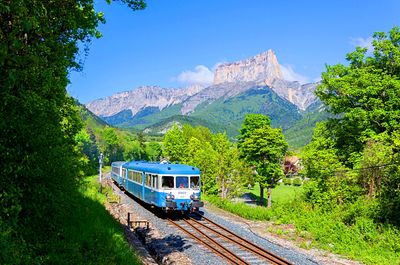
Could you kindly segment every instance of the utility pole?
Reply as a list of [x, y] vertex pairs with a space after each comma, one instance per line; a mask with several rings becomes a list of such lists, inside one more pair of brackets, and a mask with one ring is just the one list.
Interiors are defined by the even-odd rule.
[[103, 157], [104, 159], [103, 153], [100, 153], [99, 158], [99, 174], [100, 190], [100, 194], [102, 191], [102, 169]]

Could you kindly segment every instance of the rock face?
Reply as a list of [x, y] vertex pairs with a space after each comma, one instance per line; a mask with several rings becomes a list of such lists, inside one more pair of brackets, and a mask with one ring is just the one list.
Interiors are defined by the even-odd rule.
[[270, 85], [271, 89], [275, 91], [279, 96], [286, 99], [290, 102], [297, 106], [301, 110], [306, 110], [312, 103], [316, 101], [317, 97], [313, 94], [318, 84], [312, 83], [302, 85], [296, 81], [288, 81], [280, 79], [274, 79]]
[[265, 52], [248, 59], [231, 63], [226, 63], [221, 65], [216, 69], [214, 77], [214, 86], [222, 83], [248, 82], [253, 81], [264, 82], [268, 85], [275, 79], [284, 79], [277, 59], [275, 54], [271, 49]]
[[267, 86], [275, 92], [281, 97], [296, 105], [300, 110], [304, 110], [316, 100], [314, 93], [317, 84], [310, 84], [302, 85], [298, 82], [294, 81], [295, 82], [284, 80], [276, 55], [271, 49], [265, 52], [248, 59], [231, 63], [226, 63], [221, 65], [216, 69], [214, 77], [214, 84], [206, 88], [184, 101], [181, 113], [185, 115], [192, 113], [198, 105], [206, 101], [211, 102], [221, 97], [228, 98], [233, 97], [249, 89]]
[[147, 107], [156, 107], [161, 110], [171, 105], [178, 104], [200, 91], [204, 88], [198, 85], [194, 85], [189, 87], [180, 89], [172, 88], [163, 88], [156, 86], [142, 86], [132, 90], [115, 94], [106, 98], [93, 101], [87, 104], [86, 107], [98, 116], [105, 117], [112, 116], [126, 110], [130, 110], [133, 116], [141, 110]]

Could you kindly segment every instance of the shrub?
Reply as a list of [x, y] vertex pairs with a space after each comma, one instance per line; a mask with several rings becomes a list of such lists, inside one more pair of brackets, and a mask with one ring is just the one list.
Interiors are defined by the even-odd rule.
[[302, 182], [301, 178], [297, 178], [293, 179], [292, 185], [293, 184], [295, 186], [301, 186], [302, 184]]
[[290, 178], [283, 178], [283, 183], [286, 185], [292, 185], [292, 179]]

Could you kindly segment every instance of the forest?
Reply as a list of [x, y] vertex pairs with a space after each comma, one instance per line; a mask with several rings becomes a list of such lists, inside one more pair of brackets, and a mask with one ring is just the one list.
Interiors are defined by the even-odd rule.
[[[202, 190], [206, 201], [250, 219], [271, 221], [277, 224], [294, 224], [299, 235], [313, 243], [302, 247], [318, 247], [372, 264], [395, 264], [400, 260], [400, 76], [400, 30], [397, 26], [388, 32], [378, 32], [373, 35], [373, 52], [361, 47], [346, 55], [347, 64], [327, 65], [316, 93], [332, 116], [316, 126], [311, 143], [297, 154], [302, 160], [301, 181], [302, 193], [293, 200], [282, 203], [273, 203], [272, 191], [285, 177], [283, 164], [289, 148], [281, 129], [272, 127], [269, 117], [258, 114], [248, 114], [242, 123], [237, 141], [231, 143], [224, 133], [212, 134], [208, 128], [175, 125], [162, 137], [113, 128], [97, 119], [67, 94], [68, 72], [82, 67], [78, 54], [79, 46], [101, 36], [96, 27], [104, 21], [103, 14], [94, 12], [92, 0], [52, 2], [12, 0], [0, 3], [0, 75], [1, 81], [0, 104], [0, 151], [3, 165], [0, 169], [0, 250], [0, 264], [36, 264], [69, 263], [61, 258], [66, 256], [80, 264], [102, 264], [117, 263], [125, 258], [117, 256], [102, 261], [92, 253], [101, 245], [94, 239], [79, 243], [71, 243], [72, 232], [64, 226], [82, 200], [79, 191], [85, 188], [85, 176], [98, 173], [98, 157], [101, 151], [105, 156], [105, 164], [120, 160], [144, 160], [157, 161], [162, 158], [199, 167], [202, 173]], [[230, 200], [244, 193], [249, 186], [259, 186], [259, 206], [254, 208], [234, 203]], [[120, 0], [134, 10], [144, 9], [145, 3], [139, 0]], [[84, 197], [86, 208], [99, 206]], [[268, 192], [264, 201], [264, 190]]]

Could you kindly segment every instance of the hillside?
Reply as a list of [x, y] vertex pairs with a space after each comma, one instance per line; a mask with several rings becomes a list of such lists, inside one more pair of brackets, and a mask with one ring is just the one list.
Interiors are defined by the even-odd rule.
[[329, 115], [325, 110], [322, 104], [318, 101], [312, 105], [302, 114], [302, 118], [290, 127], [282, 131], [284, 132], [285, 138], [288, 143], [290, 148], [296, 150], [301, 148], [308, 144], [311, 140], [313, 132], [317, 122], [320, 122], [327, 119]]

